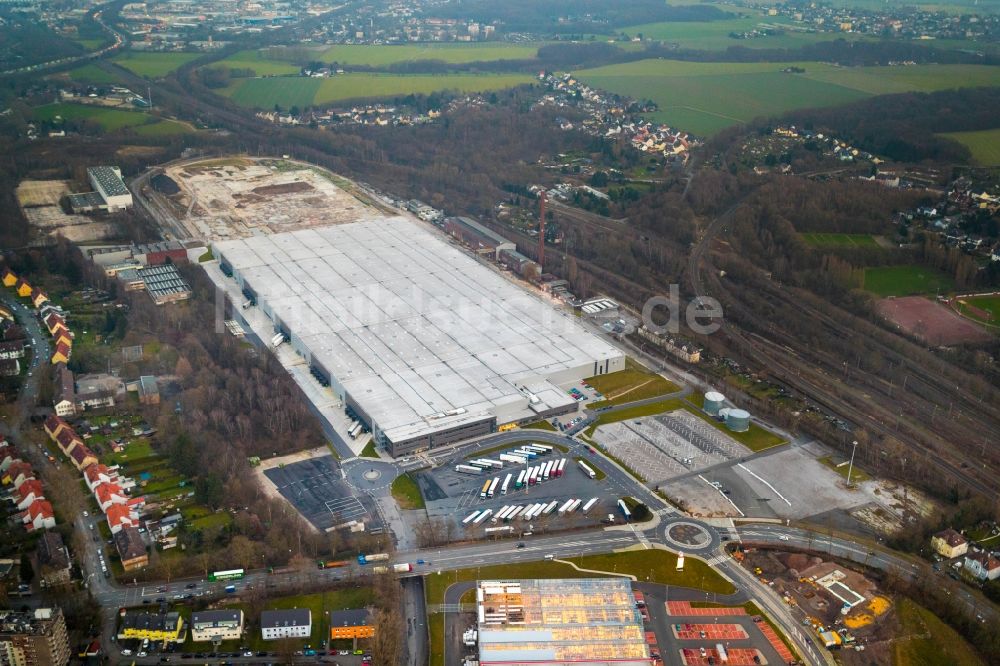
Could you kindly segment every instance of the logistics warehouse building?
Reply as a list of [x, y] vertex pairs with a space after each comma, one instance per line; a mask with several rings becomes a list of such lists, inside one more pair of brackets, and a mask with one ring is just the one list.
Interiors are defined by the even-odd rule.
[[483, 666], [492, 665], [529, 664], [537, 666], [559, 666], [570, 663], [582, 666], [646, 666], [651, 663], [650, 653], [629, 580], [620, 578], [602, 579], [566, 579], [503, 581], [479, 581], [477, 588], [479, 663]]
[[560, 312], [415, 222], [401, 216], [214, 243], [222, 272], [236, 280], [249, 304], [258, 306], [318, 375], [326, 379], [343, 404], [370, 427], [377, 443], [396, 456], [492, 432], [500, 424], [529, 421], [576, 410], [576, 402], [555, 385], [624, 369], [624, 354], [585, 329], [573, 316]]

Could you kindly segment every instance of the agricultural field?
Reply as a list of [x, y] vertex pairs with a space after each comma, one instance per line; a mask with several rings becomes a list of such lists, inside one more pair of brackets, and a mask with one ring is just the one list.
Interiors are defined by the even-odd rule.
[[298, 74], [301, 68], [296, 65], [270, 59], [255, 50], [244, 50], [236, 53], [222, 60], [207, 65], [212, 68], [222, 67], [230, 69], [252, 69], [256, 76], [281, 76]]
[[198, 57], [202, 54], [194, 53], [170, 52], [138, 52], [130, 51], [114, 57], [112, 61], [139, 76], [151, 78], [161, 78], [166, 76], [182, 65]]
[[787, 21], [782, 17], [770, 17], [754, 13], [727, 20], [696, 22], [666, 22], [645, 24], [625, 27], [620, 30], [630, 36], [642, 35], [644, 39], [658, 40], [677, 45], [681, 48], [712, 51], [722, 51], [732, 47], [755, 49], [793, 49], [823, 41], [830, 41], [838, 39], [857, 40], [864, 37], [851, 33], [810, 33], [787, 30], [782, 35], [764, 36], [748, 39], [737, 39], [729, 36], [731, 32], [741, 33], [767, 26], [774, 26]]
[[814, 233], [801, 233], [800, 235], [807, 244], [818, 247], [876, 247], [878, 246], [874, 236], [867, 234]]
[[120, 81], [114, 75], [105, 71], [96, 65], [91, 63], [68, 71], [66, 74], [72, 81], [97, 85], [105, 85], [116, 84]]
[[1000, 129], [989, 130], [945, 133], [939, 135], [956, 141], [966, 146], [971, 152], [973, 161], [977, 164], [983, 166], [1000, 166]]
[[873, 267], [865, 269], [864, 289], [881, 297], [905, 296], [916, 294], [943, 294], [952, 290], [954, 286], [952, 278], [946, 274], [933, 268], [913, 265]]
[[65, 120], [89, 120], [98, 124], [106, 131], [115, 131], [125, 128], [147, 124], [152, 120], [151, 116], [145, 113], [91, 105], [67, 103], [55, 103], [33, 108], [32, 118], [36, 121], [52, 121], [59, 117]]
[[[948, 89], [960, 80], [963, 85], [976, 86], [1000, 85], [1000, 67], [969, 65], [924, 65], [908, 67], [863, 67], [849, 68], [813, 62], [765, 63], [704, 63], [667, 60], [643, 60], [578, 71], [576, 75], [587, 83], [610, 91], [656, 102], [660, 109], [651, 118], [700, 135], [711, 135], [731, 125], [749, 121], [756, 117], [777, 115], [797, 108], [838, 106], [874, 95], [914, 90], [925, 91]], [[791, 66], [803, 68], [805, 73], [785, 73], [780, 70]]]
[[539, 45], [495, 43], [443, 43], [437, 44], [402, 45], [336, 45], [325, 48], [275, 47], [262, 50], [260, 57], [281, 63], [304, 63], [313, 60], [325, 63], [336, 63], [342, 66], [359, 65], [377, 67], [382, 67], [397, 63], [420, 61], [440, 61], [451, 64], [461, 64], [484, 61], [523, 60], [536, 58]]
[[533, 79], [530, 75], [514, 74], [481, 74], [408, 75], [372, 74], [354, 73], [323, 79], [300, 77], [275, 77], [246, 79], [235, 82], [222, 92], [241, 105], [254, 108], [271, 109], [277, 104], [286, 109], [295, 106], [304, 107], [364, 98], [383, 98], [416, 94], [427, 94], [441, 90], [457, 90], [463, 92], [477, 92], [502, 89], [525, 83], [530, 83]]

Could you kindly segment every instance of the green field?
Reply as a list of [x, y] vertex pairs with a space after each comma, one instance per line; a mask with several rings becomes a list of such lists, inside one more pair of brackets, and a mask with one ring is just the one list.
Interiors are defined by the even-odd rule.
[[866, 268], [863, 288], [881, 297], [900, 296], [919, 294], [941, 294], [951, 291], [954, 287], [952, 278], [944, 273], [933, 268], [911, 265]]
[[896, 608], [901, 628], [900, 640], [893, 641], [894, 663], [898, 666], [976, 666], [984, 663], [961, 635], [941, 620], [933, 612], [904, 597], [899, 603]]
[[129, 127], [133, 127], [149, 123], [152, 118], [148, 114], [136, 111], [128, 111], [100, 106], [66, 103], [56, 103], [33, 108], [32, 118], [37, 121], [52, 121], [58, 116], [65, 120], [90, 120], [98, 124], [106, 131], [114, 131]]
[[161, 120], [152, 124], [144, 125], [136, 127], [134, 131], [137, 135], [151, 137], [170, 136], [189, 133], [193, 131], [191, 126], [185, 123], [171, 120]]
[[275, 76], [292, 75], [300, 73], [300, 67], [286, 62], [281, 62], [270, 59], [255, 50], [245, 50], [236, 53], [222, 60], [213, 63], [208, 66], [213, 68], [222, 67], [233, 69], [252, 69], [256, 76]]
[[[961, 313], [968, 318], [995, 326], [1000, 325], [1000, 295], [988, 295], [962, 298], [958, 304], [958, 308]], [[967, 306], [971, 306], [977, 309], [977, 311], [970, 310]]]
[[401, 509], [407, 510], [416, 509], [421, 509], [425, 507], [425, 503], [418, 486], [409, 474], [402, 474], [393, 481], [391, 487], [391, 492], [393, 497], [397, 502]]
[[[906, 67], [842, 67], [815, 62], [771, 63], [704, 63], [656, 59], [607, 66], [576, 72], [580, 79], [594, 86], [640, 99], [652, 99], [661, 109], [650, 118], [702, 135], [713, 134], [726, 127], [762, 116], [774, 116], [797, 108], [834, 106], [859, 100], [872, 95], [909, 91], [929, 91], [953, 88], [958, 81], [963, 86], [1000, 86], [1000, 67], [971, 65], [922, 65]], [[782, 73], [782, 69], [789, 66], [801, 67], [807, 71], [800, 74]]]
[[130, 51], [114, 57], [112, 61], [140, 76], [152, 78], [161, 78], [167, 75], [182, 65], [201, 56], [197, 53], [167, 52], [138, 52]]
[[876, 240], [872, 235], [868, 234], [813, 233], [801, 233], [800, 235], [807, 244], [819, 247], [878, 247]]
[[946, 133], [938, 135], [955, 140], [969, 148], [974, 162], [983, 166], [1000, 166], [1000, 129], [992, 129], [989, 130]]
[[603, 395], [603, 399], [589, 405], [590, 410], [603, 406], [621, 404], [660, 396], [673, 393], [679, 390], [678, 386], [663, 377], [644, 368], [629, 358], [625, 370], [605, 375], [590, 377], [585, 381]]
[[105, 71], [96, 65], [92, 63], [70, 70], [66, 73], [70, 79], [76, 82], [88, 83], [98, 85], [114, 84], [118, 83], [118, 79], [113, 75]]
[[336, 45], [325, 48], [277, 47], [262, 50], [260, 57], [283, 63], [305, 63], [312, 61], [344, 65], [358, 65], [381, 67], [397, 63], [419, 61], [440, 61], [452, 64], [460, 64], [484, 61], [517, 60], [533, 59], [537, 56], [538, 45], [494, 43], [444, 43], [440, 44], [376, 45]]
[[519, 74], [481, 74], [408, 75], [370, 74], [354, 73], [324, 79], [300, 77], [273, 77], [238, 80], [222, 92], [243, 106], [265, 109], [273, 108], [276, 104], [285, 109], [295, 106], [303, 107], [364, 98], [382, 98], [415, 94], [427, 94], [442, 90], [457, 90], [461, 92], [477, 92], [506, 88], [533, 81], [532, 76]]
[[781, 16], [770, 17], [756, 13], [747, 15], [745, 9], [740, 7], [741, 17], [728, 20], [697, 22], [666, 22], [645, 24], [626, 27], [620, 30], [630, 36], [636, 36], [641, 33], [644, 39], [658, 40], [677, 45], [681, 48], [712, 51], [719, 51], [734, 47], [754, 49], [794, 49], [819, 42], [843, 39], [854, 41], [865, 38], [860, 35], [851, 33], [810, 33], [793, 31], [786, 28], [784, 34], [758, 37], [751, 39], [737, 39], [729, 36], [730, 32], [742, 33], [766, 26], [776, 26], [788, 21]]

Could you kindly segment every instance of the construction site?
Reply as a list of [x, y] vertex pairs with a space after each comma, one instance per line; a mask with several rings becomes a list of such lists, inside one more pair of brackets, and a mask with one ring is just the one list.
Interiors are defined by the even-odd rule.
[[19, 205], [36, 235], [47, 237], [59, 235], [77, 243], [114, 238], [118, 233], [117, 225], [108, 220], [97, 219], [84, 215], [75, 215], [67, 213], [61, 202], [72, 193], [71, 182], [64, 180], [23, 180], [15, 191]]

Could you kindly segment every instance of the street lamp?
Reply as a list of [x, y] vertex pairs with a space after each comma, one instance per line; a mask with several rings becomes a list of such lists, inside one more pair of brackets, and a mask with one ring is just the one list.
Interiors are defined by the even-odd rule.
[[851, 486], [851, 477], [853, 468], [853, 464], [856, 450], [858, 443], [856, 439], [852, 443], [852, 454], [850, 462], [849, 467], [847, 478], [847, 487], [850, 488]]

